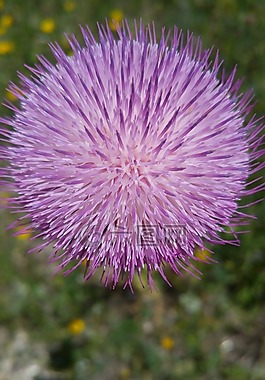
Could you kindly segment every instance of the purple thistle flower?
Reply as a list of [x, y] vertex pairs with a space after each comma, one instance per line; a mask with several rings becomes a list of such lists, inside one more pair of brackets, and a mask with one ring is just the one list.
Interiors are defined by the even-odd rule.
[[[263, 165], [255, 161], [262, 156], [261, 141], [262, 123], [254, 118], [245, 121], [253, 106], [252, 91], [245, 94], [238, 93], [242, 81], [235, 81], [235, 68], [228, 78], [219, 74], [221, 65], [217, 53], [212, 63], [210, 59], [212, 49], [203, 52], [199, 38], [195, 44], [192, 35], [188, 34], [185, 41], [183, 34], [175, 27], [172, 39], [163, 28], [161, 40], [157, 41], [154, 26], [135, 25], [135, 37], [125, 21], [116, 40], [109, 28], [99, 25], [99, 43], [88, 28], [82, 29], [86, 46], [82, 48], [74, 36], [68, 39], [75, 55], [68, 57], [56, 43], [50, 45], [58, 64], [54, 65], [41, 55], [39, 64], [30, 69], [34, 75], [28, 78], [20, 74], [21, 88], [11, 83], [10, 90], [21, 100], [19, 109], [8, 103], [15, 115], [0, 121], [13, 129], [2, 127], [1, 134], [8, 144], [1, 147], [1, 155], [10, 164], [2, 170], [3, 184], [18, 195], [10, 203], [10, 207], [25, 214], [18, 221], [23, 224], [26, 218], [31, 219], [31, 225], [44, 240], [37, 248], [42, 249], [53, 242], [52, 260], [60, 260], [59, 269], [75, 263], [66, 273], [70, 272], [86, 260], [85, 280], [89, 279], [98, 268], [103, 268], [102, 280], [106, 284], [111, 283], [114, 288], [124, 275], [126, 285], [131, 285], [135, 273], [139, 275], [146, 266], [149, 286], [153, 285], [151, 273], [157, 270], [166, 281], [163, 269], [166, 263], [178, 274], [183, 270], [195, 269], [192, 264], [195, 247], [206, 249], [207, 243], [221, 244], [238, 242], [235, 227], [245, 223], [247, 215], [239, 211], [237, 202], [243, 197], [261, 190], [263, 185], [246, 186], [248, 177], [261, 169]], [[236, 240], [226, 240], [219, 234], [229, 230]]]

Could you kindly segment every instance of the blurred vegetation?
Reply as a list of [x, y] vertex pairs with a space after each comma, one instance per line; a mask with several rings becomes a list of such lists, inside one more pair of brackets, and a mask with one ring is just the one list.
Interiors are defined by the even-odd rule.
[[[265, 378], [265, 310], [264, 306], [265, 270], [265, 240], [264, 231], [265, 205], [260, 203], [250, 207], [249, 211], [258, 217], [249, 225], [250, 232], [241, 236], [241, 247], [225, 246], [215, 248], [215, 259], [221, 263], [209, 265], [202, 263], [197, 265], [204, 274], [201, 281], [189, 277], [181, 278], [168, 273], [173, 288], [169, 287], [157, 278], [158, 292], [151, 293], [136, 283], [134, 294], [120, 288], [113, 291], [103, 288], [96, 277], [84, 285], [82, 275], [82, 268], [66, 278], [59, 274], [51, 276], [53, 268], [47, 264], [47, 254], [27, 256], [26, 252], [33, 244], [30, 240], [30, 232], [15, 238], [6, 228], [14, 218], [8, 213], [1, 210], [0, 251], [0, 342], [6, 336], [5, 344], [10, 345], [20, 330], [29, 335], [30, 345], [41, 344], [46, 353], [43, 369], [34, 375], [35, 380], [138, 379], [151, 380], [192, 379], [213, 380], [225, 379], [246, 380], [261, 380]], [[246, 77], [241, 90], [253, 88], [256, 94], [257, 102], [254, 110], [259, 117], [265, 113], [265, 2], [260, 0], [135, 0], [102, 2], [95, 0], [39, 0], [0, 0], [0, 103], [6, 98], [15, 103], [16, 99], [6, 91], [10, 79], [17, 83], [17, 71], [26, 72], [23, 64], [33, 65], [36, 61], [36, 55], [43, 54], [51, 58], [47, 44], [51, 41], [57, 41], [68, 51], [64, 32], [80, 37], [79, 24], [86, 24], [96, 32], [96, 21], [127, 18], [130, 23], [142, 16], [144, 23], [154, 20], [158, 29], [164, 25], [169, 28], [176, 24], [185, 31], [189, 30], [201, 36], [205, 49], [213, 45], [220, 50], [220, 57], [225, 60], [225, 67], [229, 73], [237, 63], [238, 67], [237, 77]], [[8, 350], [0, 353], [0, 380], [7, 380], [2, 364]], [[1, 106], [0, 115], [6, 115], [11, 112]], [[33, 354], [28, 360], [33, 363], [38, 360]], [[5, 203], [6, 194], [2, 193], [1, 203]]]

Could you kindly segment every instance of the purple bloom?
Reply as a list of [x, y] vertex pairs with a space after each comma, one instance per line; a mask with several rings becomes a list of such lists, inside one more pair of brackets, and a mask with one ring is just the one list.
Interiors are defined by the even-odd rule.
[[44, 240], [38, 248], [43, 248], [53, 242], [52, 260], [59, 260], [59, 267], [64, 268], [69, 264], [68, 274], [86, 259], [86, 280], [99, 268], [103, 268], [102, 280], [106, 284], [111, 283], [114, 288], [124, 275], [126, 285], [131, 286], [134, 274], [139, 274], [146, 266], [149, 286], [153, 285], [151, 273], [157, 271], [165, 278], [163, 269], [166, 263], [178, 274], [183, 270], [195, 269], [192, 264], [195, 247], [204, 249], [207, 243], [223, 244], [228, 242], [219, 234], [228, 230], [236, 238], [229, 243], [238, 242], [235, 227], [245, 222], [247, 215], [238, 210], [238, 202], [242, 197], [259, 191], [264, 185], [246, 186], [249, 175], [260, 170], [262, 164], [255, 162], [264, 152], [260, 149], [262, 124], [258, 120], [246, 118], [252, 108], [253, 93], [239, 94], [240, 81], [234, 81], [235, 69], [228, 78], [221, 74], [218, 53], [211, 62], [212, 49], [203, 52], [199, 38], [196, 42], [189, 33], [186, 38], [175, 28], [172, 38], [163, 29], [161, 39], [157, 41], [154, 27], [136, 26], [134, 37], [125, 21], [116, 40], [108, 27], [99, 26], [99, 42], [96, 41], [88, 28], [82, 29], [86, 46], [82, 48], [74, 37], [68, 39], [75, 55], [68, 57], [57, 44], [50, 45], [57, 62], [55, 66], [41, 55], [30, 79], [20, 74], [21, 88], [11, 84], [10, 89], [21, 100], [19, 109], [13, 106], [14, 117], [0, 120], [14, 129], [1, 128], [2, 135], [9, 143], [1, 147], [1, 155], [10, 165], [2, 171], [3, 185], [18, 194], [9, 205], [24, 214], [19, 223], [29, 217], [32, 226]]

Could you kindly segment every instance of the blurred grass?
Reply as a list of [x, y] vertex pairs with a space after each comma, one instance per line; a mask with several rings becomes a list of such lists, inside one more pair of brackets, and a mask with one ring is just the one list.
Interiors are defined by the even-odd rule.
[[[191, 278], [178, 278], [169, 273], [173, 288], [168, 287], [157, 278], [158, 292], [150, 293], [136, 285], [135, 295], [118, 288], [113, 292], [100, 286], [97, 277], [87, 284], [83, 283], [81, 268], [65, 279], [61, 274], [51, 277], [53, 268], [47, 262], [47, 254], [27, 256], [26, 252], [32, 244], [27, 237], [23, 239], [15, 237], [5, 229], [13, 217], [8, 213], [1, 210], [0, 251], [0, 346], [2, 330], [9, 332], [8, 344], [14, 340], [17, 331], [24, 331], [29, 335], [31, 343], [40, 342], [47, 352], [46, 368], [50, 375], [37, 374], [35, 380], [55, 379], [55, 372], [60, 379], [150, 379], [169, 380], [173, 379], [208, 380], [220, 379], [257, 380], [265, 379], [265, 327], [264, 290], [265, 286], [264, 223], [265, 208], [263, 203], [251, 207], [251, 212], [258, 217], [250, 225], [250, 233], [242, 236], [240, 248], [227, 246], [216, 248], [215, 258], [221, 262], [210, 266], [202, 263], [198, 265], [204, 274], [201, 281]], [[265, 43], [265, 1], [255, 0], [197, 0], [193, 1], [177, 0], [137, 0], [100, 2], [95, 0], [71, 1], [0, 0], [0, 103], [7, 97], [12, 101], [17, 102], [5, 91], [10, 79], [17, 83], [16, 71], [27, 72], [22, 64], [34, 65], [37, 53], [52, 58], [47, 45], [50, 41], [58, 41], [67, 52], [68, 46], [63, 33], [76, 33], [80, 38], [79, 24], [86, 24], [96, 32], [96, 22], [122, 14], [132, 23], [134, 18], [142, 17], [145, 23], [154, 20], [158, 29], [164, 25], [169, 28], [176, 24], [183, 30], [189, 30], [202, 37], [204, 47], [216, 46], [228, 72], [238, 63], [238, 77], [245, 77], [242, 89], [254, 88], [257, 100], [255, 111], [259, 116], [265, 113]], [[1, 370], [6, 351], [0, 354], [0, 379], [10, 379]], [[10, 114], [1, 105], [0, 115]]]

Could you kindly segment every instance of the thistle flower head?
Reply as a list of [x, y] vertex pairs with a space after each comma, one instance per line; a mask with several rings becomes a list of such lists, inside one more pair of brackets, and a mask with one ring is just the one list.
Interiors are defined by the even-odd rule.
[[29, 70], [34, 74], [29, 78], [20, 74], [21, 88], [11, 84], [10, 89], [21, 101], [12, 118], [1, 119], [3, 123], [13, 128], [2, 127], [1, 133], [9, 144], [1, 147], [1, 155], [10, 164], [2, 171], [3, 183], [17, 194], [10, 205], [25, 214], [20, 220], [31, 219], [31, 227], [39, 232], [36, 236], [44, 238], [39, 249], [53, 243], [52, 259], [59, 260], [60, 269], [70, 265], [69, 273], [86, 259], [85, 279], [90, 278], [98, 268], [103, 268], [102, 281], [115, 287], [120, 279], [125, 275], [125, 285], [131, 286], [134, 275], [139, 274], [146, 266], [149, 285], [152, 286], [151, 271], [157, 271], [165, 278], [163, 268], [167, 263], [177, 274], [192, 267], [195, 248], [205, 249], [207, 243], [225, 244], [226, 240], [219, 235], [228, 229], [237, 239], [235, 229], [246, 216], [238, 210], [238, 201], [244, 196], [258, 191], [263, 185], [246, 188], [248, 175], [259, 170], [262, 165], [254, 163], [263, 153], [260, 148], [262, 126], [255, 118], [245, 121], [252, 107], [252, 91], [245, 94], [239, 93], [241, 81], [234, 81], [235, 69], [230, 76], [221, 75], [218, 54], [211, 61], [212, 49], [203, 51], [200, 40], [195, 41], [191, 34], [184, 36], [176, 27], [171, 35], [162, 30], [161, 38], [157, 40], [154, 26], [136, 26], [133, 34], [125, 21], [115, 37], [109, 28], [99, 25], [99, 42], [86, 27], [82, 30], [86, 47], [81, 47], [74, 36], [68, 39], [74, 54], [69, 58], [57, 44], [50, 45], [58, 64], [54, 65], [41, 55], [39, 64]]

